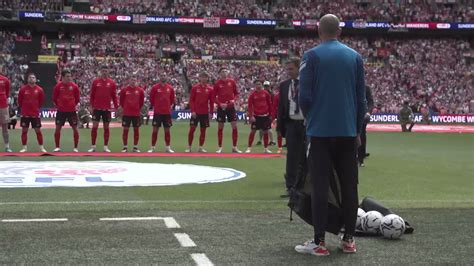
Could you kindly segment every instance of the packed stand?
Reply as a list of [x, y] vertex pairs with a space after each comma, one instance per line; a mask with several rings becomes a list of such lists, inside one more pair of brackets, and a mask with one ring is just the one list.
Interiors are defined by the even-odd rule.
[[166, 34], [144, 33], [107, 32], [100, 32], [98, 33], [73, 33], [71, 36], [71, 42], [80, 44], [82, 48], [81, 55], [85, 56], [116, 57], [144, 57], [153, 58], [156, 56], [156, 52], [159, 43], [169, 41], [169, 36]]
[[168, 16], [185, 16], [200, 17], [209, 16], [242, 18], [281, 19], [319, 19], [323, 14], [333, 13], [344, 20], [354, 20], [361, 19], [369, 21], [412, 22], [418, 21], [423, 22], [431, 21], [448, 22], [472, 22], [474, 18], [474, 12], [471, 0], [459, 0], [457, 4], [451, 4], [437, 3], [433, 0], [363, 1], [344, 0], [340, 1], [318, 0], [314, 1], [304, 0], [279, 1], [265, 0], [231, 0], [227, 1], [217, 0], [199, 0], [189, 1], [181, 0], [169, 1], [163, 0], [155, 1], [147, 0], [143, 1], [137, 0], [96, 0], [91, 2], [91, 11], [98, 13], [144, 14]]
[[215, 58], [228, 58], [251, 59], [260, 59], [261, 48], [268, 44], [268, 38], [260, 36], [250, 35], [232, 35], [188, 34], [176, 34], [176, 43], [189, 45], [192, 50], [195, 57], [199, 58], [206, 55], [211, 55]]
[[40, 11], [63, 11], [63, 0], [2, 0], [0, 3], [0, 10], [19, 10]]

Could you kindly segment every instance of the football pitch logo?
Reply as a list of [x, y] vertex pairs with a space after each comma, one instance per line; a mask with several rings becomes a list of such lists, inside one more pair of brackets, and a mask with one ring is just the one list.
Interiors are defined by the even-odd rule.
[[121, 161], [94, 161], [88, 162], [66, 161], [43, 161], [39, 162], [31, 161], [6, 161], [1, 163], [0, 168], [0, 188], [39, 187], [87, 187], [110, 186], [118, 187], [141, 186], [164, 186], [186, 184], [198, 184], [222, 182], [236, 180], [245, 177], [245, 173], [233, 169], [186, 164], [175, 164], [141, 163]]

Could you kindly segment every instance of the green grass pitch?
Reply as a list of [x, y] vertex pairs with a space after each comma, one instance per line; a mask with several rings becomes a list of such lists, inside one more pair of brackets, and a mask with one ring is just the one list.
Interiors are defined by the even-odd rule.
[[[68, 222], [46, 223], [0, 223], [0, 264], [124, 264], [193, 265], [190, 253], [204, 253], [215, 265], [307, 265], [321, 263], [338, 265], [345, 264], [453, 264], [474, 265], [473, 247], [471, 234], [474, 218], [474, 134], [388, 133], [368, 133], [368, 150], [371, 154], [366, 163], [366, 167], [360, 169], [359, 197], [371, 195], [412, 223], [416, 232], [412, 235], [405, 235], [400, 241], [391, 241], [380, 238], [362, 237], [356, 239], [359, 253], [352, 255], [343, 255], [336, 248], [337, 238], [329, 235], [328, 239], [331, 256], [323, 258], [297, 254], [293, 247], [312, 237], [312, 228], [297, 218], [290, 223], [286, 201], [279, 198], [284, 189], [283, 177], [285, 158], [258, 159], [254, 158], [105, 158], [70, 158], [42, 157], [38, 158], [0, 157], [0, 161], [15, 160], [121, 160], [141, 162], [186, 163], [234, 168], [245, 172], [247, 177], [236, 181], [212, 184], [165, 187], [91, 188], [46, 188], [0, 189], [0, 219], [31, 218], [69, 218]], [[174, 217], [182, 228], [168, 229], [161, 221], [128, 221], [100, 222], [100, 217], [131, 217], [136, 216]], [[181, 153], [186, 148], [188, 123], [176, 122], [172, 130], [172, 148]], [[183, 249], [172, 233], [187, 233], [197, 246]], [[121, 129], [111, 129], [111, 146], [112, 151], [121, 151]], [[145, 125], [141, 130], [140, 149], [145, 152], [149, 147], [151, 128]], [[212, 124], [205, 147], [212, 153], [216, 148], [216, 124]], [[249, 131], [249, 127], [239, 123], [239, 148], [245, 149]], [[80, 151], [86, 151], [90, 145], [90, 130], [81, 129]], [[66, 128], [63, 133], [62, 146], [65, 151], [72, 151], [72, 132]], [[13, 150], [20, 150], [20, 130], [10, 131]], [[50, 151], [53, 147], [53, 129], [44, 129], [45, 146]], [[223, 148], [230, 153], [231, 134], [230, 128], [226, 125]], [[36, 136], [29, 132], [29, 151], [37, 151]], [[157, 150], [163, 151], [163, 132], [160, 131]], [[98, 151], [102, 148], [102, 130], [99, 130]], [[253, 152], [261, 152], [263, 147], [257, 146]], [[196, 144], [199, 132], [195, 133]]]

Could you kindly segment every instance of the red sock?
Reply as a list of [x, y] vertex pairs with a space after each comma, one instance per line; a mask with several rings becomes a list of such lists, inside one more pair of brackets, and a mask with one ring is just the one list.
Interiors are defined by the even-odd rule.
[[269, 140], [269, 136], [268, 132], [265, 132], [263, 136], [264, 144], [264, 148], [267, 148], [268, 146]]
[[221, 147], [222, 147], [223, 135], [223, 129], [220, 129], [219, 127], [218, 132], [218, 146]]
[[278, 144], [278, 148], [282, 148], [282, 142], [283, 138], [281, 134], [278, 134], [277, 140]]
[[77, 148], [78, 147], [79, 139], [79, 133], [77, 128], [73, 128], [73, 132], [74, 144], [74, 148]]
[[56, 147], [60, 147], [60, 130], [58, 129], [56, 129], [54, 135], [55, 143]]
[[96, 143], [98, 128], [94, 127], [93, 127], [91, 131], [91, 141], [92, 145], [96, 145]]
[[248, 147], [252, 147], [254, 141], [255, 133], [254, 131], [251, 131], [249, 136], [248, 143]]
[[233, 147], [236, 147], [237, 146], [238, 138], [238, 132], [237, 128], [236, 128], [232, 130], [232, 135]]
[[194, 131], [195, 133], [196, 126], [191, 126], [188, 133], [188, 145], [191, 146], [192, 146], [194, 135]]
[[204, 127], [200, 129], [200, 133], [199, 146], [202, 147], [204, 145], [206, 137], [206, 128]]
[[152, 134], [152, 143], [151, 143], [154, 148], [155, 146], [157, 141], [158, 135], [158, 131], [153, 131]]
[[21, 138], [22, 144], [23, 146], [27, 145], [27, 131], [22, 131]]
[[40, 132], [36, 132], [37, 140], [39, 145], [43, 145], [43, 136], [41, 130]]
[[170, 146], [171, 139], [170, 130], [168, 129], [169, 130], [165, 130], [165, 142], [166, 146]]
[[127, 146], [128, 142], [128, 136], [129, 128], [124, 128], [123, 130], [122, 137], [123, 145], [126, 146]]
[[139, 141], [139, 129], [138, 127], [134, 127], [134, 146], [137, 146]]
[[108, 146], [110, 134], [110, 128], [104, 128], [104, 146]]

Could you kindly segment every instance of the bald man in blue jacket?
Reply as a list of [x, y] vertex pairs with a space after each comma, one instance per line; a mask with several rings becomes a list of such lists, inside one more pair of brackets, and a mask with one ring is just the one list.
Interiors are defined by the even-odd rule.
[[358, 187], [357, 145], [360, 141], [360, 134], [366, 109], [364, 71], [363, 61], [360, 54], [337, 40], [341, 31], [338, 17], [328, 14], [321, 18], [318, 30], [322, 43], [307, 51], [303, 56], [300, 67], [300, 80], [299, 103], [306, 121], [306, 132], [310, 144], [308, 160], [312, 184], [312, 209], [314, 233], [314, 239], [303, 244], [295, 247], [296, 251], [321, 256], [330, 255], [325, 243], [325, 234], [327, 226], [329, 180], [334, 170], [337, 174], [341, 187], [342, 204], [345, 233], [341, 240], [341, 248], [344, 253], [356, 253], [356, 248], [354, 238], [358, 204]]

